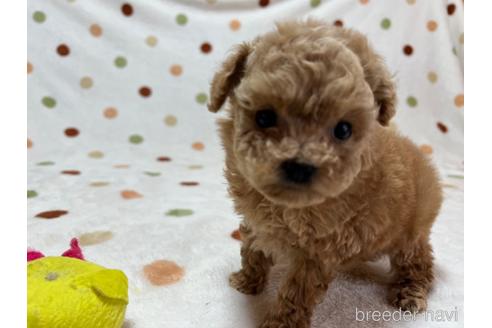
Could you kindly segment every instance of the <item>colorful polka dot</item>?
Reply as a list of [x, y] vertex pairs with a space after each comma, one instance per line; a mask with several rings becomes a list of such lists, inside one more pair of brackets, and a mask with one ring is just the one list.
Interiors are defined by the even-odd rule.
[[88, 157], [95, 159], [100, 159], [104, 157], [104, 153], [100, 151], [96, 150], [92, 151], [88, 153]]
[[93, 24], [89, 27], [89, 31], [92, 36], [96, 37], [100, 37], [102, 35], [103, 31], [101, 26], [97, 24]]
[[103, 112], [104, 117], [108, 119], [113, 119], [117, 117], [118, 115], [118, 110], [116, 108], [112, 107], [107, 107], [109, 108], [105, 108]]
[[175, 76], [180, 76], [182, 74], [183, 70], [182, 66], [177, 64], [175, 64], [171, 66], [169, 70], [172, 75]]
[[205, 104], [207, 101], [207, 94], [205, 93], [198, 93], [195, 98], [196, 101], [200, 104]]
[[241, 25], [240, 21], [236, 19], [234, 19], [230, 21], [229, 26], [232, 31], [238, 31], [240, 29]]
[[433, 149], [430, 145], [424, 144], [419, 147], [421, 151], [425, 154], [429, 155], [433, 153]]
[[141, 144], [143, 141], [144, 140], [142, 136], [137, 134], [136, 134], [129, 136], [129, 142], [133, 144]]
[[339, 27], [343, 27], [344, 25], [344, 24], [342, 20], [335, 20], [334, 25], [335, 26]]
[[127, 63], [127, 59], [126, 58], [122, 56], [117, 56], [114, 61], [114, 65], [118, 68], [122, 68], [126, 67]]
[[310, 6], [314, 8], [319, 6], [321, 4], [321, 0], [310, 0]]
[[51, 109], [55, 107], [56, 107], [57, 102], [56, 101], [54, 98], [47, 96], [46, 96], [42, 98], [42, 101], [41, 101], [44, 106]]
[[145, 276], [152, 285], [161, 286], [177, 283], [184, 275], [184, 269], [178, 265], [174, 262], [166, 260], [158, 260], [144, 266], [143, 271]]
[[195, 150], [200, 151], [204, 150], [205, 146], [202, 142], [196, 142], [192, 144], [192, 148]]
[[444, 124], [441, 122], [437, 122], [437, 124], [436, 124], [439, 130], [443, 133], [447, 133], [448, 131], [448, 127]]
[[456, 10], [456, 5], [454, 4], [449, 4], [447, 7], [447, 12], [449, 16], [450, 14], [450, 16], [454, 14]]
[[414, 50], [412, 46], [410, 45], [406, 45], [403, 47], [403, 51], [405, 55], [409, 56], [413, 54]]
[[34, 190], [27, 190], [27, 198], [33, 198], [38, 196], [38, 193]]
[[157, 45], [158, 41], [157, 37], [153, 36], [148, 36], [145, 41], [147, 45], [151, 47], [155, 47]]
[[268, 0], [259, 0], [259, 6], [262, 7], [266, 7], [268, 6], [270, 1]]
[[386, 18], [382, 19], [382, 20], [380, 24], [381, 28], [385, 29], [386, 30], [390, 28], [391, 26], [391, 20], [389, 18]]
[[192, 170], [196, 170], [203, 169], [203, 166], [201, 165], [190, 165], [189, 164], [188, 169]]
[[27, 62], [27, 74], [31, 74], [33, 70], [33, 65], [29, 62]]
[[77, 137], [79, 134], [80, 133], [78, 129], [73, 127], [72, 127], [65, 129], [65, 131], [64, 132], [67, 137]]
[[126, 164], [117, 164], [113, 165], [114, 168], [119, 169], [125, 169], [130, 168], [130, 165]]
[[55, 165], [55, 162], [51, 161], [40, 161], [42, 162], [38, 162], [37, 165], [40, 166], [51, 166]]
[[184, 181], [179, 184], [182, 186], [198, 186], [199, 184], [198, 182], [194, 181]]
[[171, 158], [167, 156], [161, 156], [157, 158], [157, 161], [163, 162], [167, 162], [171, 161]]
[[363, 5], [367, 5], [369, 2], [369, 0], [359, 0], [359, 3]]
[[173, 216], [178, 217], [189, 216], [193, 214], [193, 211], [190, 209], [172, 209], [167, 212], [166, 211], [166, 216]]
[[143, 86], [139, 89], [139, 93], [142, 97], [147, 98], [151, 96], [152, 92], [151, 88], [147, 86]]
[[438, 23], [435, 21], [434, 20], [430, 20], [429, 22], [428, 20], [426, 27], [427, 25], [427, 29], [431, 32], [432, 32], [436, 31], [438, 27]]
[[210, 43], [206, 42], [205, 42], [201, 44], [200, 48], [202, 52], [202, 53], [207, 54], [211, 52], [212, 50], [212, 45]]
[[63, 57], [65, 57], [69, 55], [70, 53], [70, 48], [65, 44], [59, 44], [56, 50], [59, 55]]
[[128, 3], [124, 3], [121, 7], [122, 14], [128, 17], [132, 15], [134, 10], [133, 9], [132, 5]]
[[49, 219], [53, 219], [58, 218], [69, 213], [65, 210], [51, 210], [49, 211], [42, 212], [37, 214], [36, 217], [40, 218]]
[[412, 107], [416, 107], [418, 103], [417, 99], [415, 97], [411, 96], [409, 96], [406, 101], [408, 105], [408, 106]]
[[464, 105], [464, 95], [462, 94], [458, 94], [460, 95], [455, 96], [454, 101], [455, 106], [458, 107], [463, 107]]
[[186, 25], [188, 21], [188, 19], [186, 15], [181, 13], [176, 16], [176, 23], [179, 25]]
[[232, 230], [231, 236], [233, 239], [241, 241], [241, 235], [239, 230], [237, 229], [233, 231]]
[[152, 177], [156, 177], [161, 175], [161, 173], [159, 172], [145, 171], [144, 174], [146, 174], [148, 176]]
[[438, 78], [438, 77], [437, 73], [436, 73], [432, 71], [428, 73], [427, 77], [430, 82], [434, 84], [435, 83], [437, 82]]
[[33, 141], [32, 143], [31, 139], [27, 138], [27, 148], [29, 149], [33, 147]]
[[61, 174], [68, 175], [80, 175], [81, 173], [80, 171], [76, 170], [65, 170], [61, 171]]
[[86, 76], [81, 78], [80, 83], [81, 88], [86, 89], [90, 89], [93, 85], [93, 79], [90, 77]]
[[416, 2], [416, 0], [406, 0], [406, 2], [410, 5], [414, 5]]
[[460, 44], [464, 44], [464, 33], [461, 33], [459, 37], [459, 42]]
[[142, 198], [143, 196], [143, 195], [134, 190], [124, 190], [120, 192], [121, 197], [124, 199], [129, 200], [133, 199]]
[[101, 181], [94, 181], [96, 182], [91, 182], [89, 185], [92, 187], [99, 187], [108, 186], [109, 184], [109, 182]]
[[177, 123], [177, 118], [173, 115], [167, 115], [164, 119], [164, 123], [168, 126], [175, 126]]
[[37, 23], [41, 23], [45, 22], [46, 18], [46, 14], [44, 12], [40, 11], [35, 11], [32, 16], [33, 20]]
[[81, 246], [87, 246], [99, 244], [107, 241], [113, 238], [113, 233], [110, 231], [93, 231], [95, 232], [91, 232], [82, 234], [78, 237], [80, 247]]

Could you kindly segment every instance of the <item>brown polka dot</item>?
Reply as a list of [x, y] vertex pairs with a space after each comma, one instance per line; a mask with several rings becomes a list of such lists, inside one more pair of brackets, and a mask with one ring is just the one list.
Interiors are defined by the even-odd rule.
[[336, 20], [334, 23], [335, 26], [339, 27], [343, 27], [344, 23], [343, 25], [343, 21], [339, 20]]
[[460, 94], [456, 96], [454, 100], [455, 106], [459, 107], [463, 107], [464, 105], [464, 95], [462, 94]]
[[184, 181], [180, 183], [183, 186], [198, 186], [199, 184], [198, 182], [192, 181]]
[[113, 168], [122, 169], [126, 169], [130, 167], [130, 165], [126, 164], [117, 164], [113, 165]]
[[431, 20], [427, 22], [427, 28], [430, 32], [434, 32], [438, 27], [438, 23], [436, 21], [432, 20]]
[[409, 5], [412, 5], [416, 3], [416, 0], [406, 0]]
[[128, 3], [124, 3], [121, 7], [121, 9], [122, 13], [126, 16], [130, 16], [132, 15], [134, 10], [133, 9], [132, 5], [131, 5]]
[[359, 2], [363, 5], [365, 5], [369, 3], [369, 0], [359, 0]]
[[413, 51], [413, 47], [410, 45], [405, 45], [403, 49], [404, 54], [408, 56], [412, 55], [414, 50]]
[[447, 7], [447, 11], [448, 15], [453, 15], [455, 13], [456, 9], [456, 5], [454, 4], [449, 4]]
[[202, 43], [202, 44], [200, 48], [203, 53], [207, 54], [211, 52], [212, 50], [212, 45], [210, 43], [206, 42]]
[[139, 90], [139, 94], [143, 97], [150, 97], [152, 93], [152, 92], [151, 88], [146, 86], [142, 86]]
[[448, 127], [444, 124], [441, 122], [437, 122], [437, 126], [442, 133], [447, 133], [448, 131]]
[[167, 162], [171, 161], [171, 158], [166, 156], [160, 156], [162, 157], [158, 157], [157, 160], [158, 161], [163, 162]]
[[92, 87], [93, 85], [93, 81], [91, 77], [86, 76], [86, 77], [81, 78], [80, 82], [80, 86], [84, 89], [88, 89]]
[[99, 187], [108, 186], [109, 184], [109, 182], [99, 181], [94, 181], [96, 182], [91, 182], [89, 185], [93, 187]]
[[241, 241], [241, 235], [239, 230], [237, 229], [235, 230], [231, 233], [231, 237], [234, 239]]
[[113, 233], [110, 231], [95, 231], [93, 232], [81, 234], [78, 238], [80, 247], [81, 246], [88, 246], [102, 243], [109, 240], [113, 238]]
[[42, 212], [37, 214], [36, 217], [41, 218], [48, 219], [52, 219], [57, 218], [61, 216], [65, 215], [69, 212], [65, 210], [50, 210], [52, 211], [48, 211]]
[[181, 65], [175, 64], [170, 67], [170, 73], [174, 76], [179, 76], [181, 75], [183, 70]]
[[459, 42], [460, 44], [464, 44], [464, 33], [461, 33], [459, 37]]
[[109, 108], [104, 109], [103, 114], [105, 118], [109, 119], [113, 119], [118, 116], [118, 110], [116, 108], [112, 107], [107, 107]]
[[429, 81], [432, 83], [436, 83], [438, 79], [438, 77], [437, 73], [436, 73], [432, 71], [430, 72], [429, 72], [427, 76]]
[[33, 65], [29, 62], [27, 62], [27, 74], [31, 74], [33, 70]]
[[206, 147], [205, 146], [203, 143], [200, 142], [196, 142], [192, 144], [192, 148], [195, 150], [201, 151], [202, 150]]
[[80, 171], [76, 170], [65, 170], [61, 171], [61, 174], [70, 175], [80, 175], [81, 173]]
[[70, 127], [72, 128], [66, 128], [64, 132], [67, 137], [77, 137], [79, 134], [79, 130], [76, 128]]
[[97, 24], [92, 24], [89, 29], [91, 35], [95, 37], [99, 37], [101, 36], [103, 31], [102, 30], [101, 26]]
[[96, 150], [89, 152], [88, 155], [90, 158], [99, 159], [104, 157], [104, 153], [98, 150]]
[[70, 52], [70, 48], [65, 44], [60, 44], [57, 48], [56, 50], [59, 55], [62, 56], [68, 56]]
[[259, 0], [259, 5], [260, 7], [264, 7], [268, 6], [270, 1], [268, 0]]
[[177, 123], [177, 118], [173, 115], [167, 115], [164, 119], [164, 123], [168, 126], [175, 126]]
[[433, 153], [433, 148], [429, 145], [425, 144], [423, 144], [419, 147], [421, 151], [425, 154], [429, 155]]
[[31, 140], [32, 139], [27, 138], [27, 147], [28, 149], [32, 148], [33, 144]]
[[236, 19], [234, 19], [230, 21], [229, 26], [232, 31], [236, 31], [240, 29], [241, 25], [240, 21]]
[[129, 199], [133, 199], [142, 198], [143, 196], [143, 195], [133, 190], [124, 190], [120, 192], [122, 198], [129, 200]]
[[146, 277], [151, 284], [159, 286], [172, 284], [177, 282], [183, 278], [184, 274], [184, 269], [178, 265], [174, 262], [166, 260], [158, 260], [144, 266], [143, 270]]

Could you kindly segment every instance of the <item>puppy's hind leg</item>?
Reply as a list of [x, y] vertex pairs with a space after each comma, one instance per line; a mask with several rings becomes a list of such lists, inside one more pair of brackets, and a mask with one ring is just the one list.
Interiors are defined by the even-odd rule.
[[268, 273], [273, 263], [272, 262], [271, 258], [265, 256], [265, 254], [261, 251], [252, 249], [251, 246], [254, 240], [254, 236], [251, 235], [251, 233], [245, 226], [241, 225], [240, 228], [242, 242], [241, 251], [241, 256], [242, 268], [237, 272], [231, 274], [229, 278], [229, 282], [232, 287], [245, 294], [258, 294], [262, 292], [267, 281]]
[[390, 300], [391, 304], [405, 311], [409, 311], [415, 313], [425, 310], [427, 306], [427, 295], [431, 287], [433, 279], [433, 260], [432, 249], [427, 236], [411, 245], [399, 250], [391, 256], [391, 260], [392, 268], [396, 275], [396, 280], [392, 287], [390, 294]]

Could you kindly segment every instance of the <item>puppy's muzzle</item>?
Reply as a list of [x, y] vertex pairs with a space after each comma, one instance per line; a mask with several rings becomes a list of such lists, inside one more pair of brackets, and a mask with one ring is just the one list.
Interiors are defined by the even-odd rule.
[[308, 164], [300, 163], [295, 160], [288, 160], [283, 162], [280, 166], [280, 168], [286, 181], [298, 184], [306, 184], [310, 182], [317, 169], [316, 167]]

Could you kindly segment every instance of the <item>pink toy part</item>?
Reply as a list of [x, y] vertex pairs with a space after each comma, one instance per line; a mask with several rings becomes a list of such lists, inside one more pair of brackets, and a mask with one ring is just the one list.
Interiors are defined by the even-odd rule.
[[28, 248], [27, 253], [27, 260], [28, 262], [31, 261], [41, 258], [43, 258], [45, 255], [42, 253], [36, 250]]
[[70, 249], [69, 249], [62, 254], [62, 256], [67, 257], [78, 258], [76, 259], [84, 260], [84, 256], [83, 256], [81, 248], [79, 247], [78, 240], [75, 238], [73, 238], [70, 243]]

